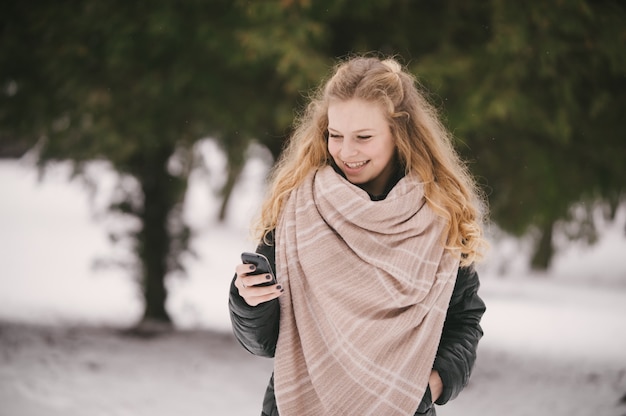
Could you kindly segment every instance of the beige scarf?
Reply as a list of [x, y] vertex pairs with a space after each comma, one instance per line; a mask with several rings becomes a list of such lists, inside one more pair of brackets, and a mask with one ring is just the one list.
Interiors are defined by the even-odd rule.
[[286, 291], [280, 298], [281, 311], [279, 336], [275, 358], [275, 392], [280, 416], [328, 415], [414, 415], [427, 386], [456, 276], [458, 258], [442, 246], [443, 222], [425, 202], [422, 184], [413, 176], [404, 177], [383, 201], [371, 201], [366, 192], [351, 184], [328, 166], [310, 175], [301, 186], [291, 193], [277, 229], [277, 276]]

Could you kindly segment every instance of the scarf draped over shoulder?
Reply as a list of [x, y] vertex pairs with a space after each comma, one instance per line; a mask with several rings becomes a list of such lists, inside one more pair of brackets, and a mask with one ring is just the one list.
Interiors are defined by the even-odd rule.
[[459, 263], [458, 256], [443, 247], [444, 220], [432, 211], [424, 198], [423, 185], [416, 176], [408, 175], [399, 181], [383, 201], [371, 201], [367, 193], [349, 182], [328, 166], [311, 174], [290, 196], [283, 209], [276, 236], [277, 276], [285, 291], [280, 300], [281, 315], [275, 362], [275, 393], [280, 416], [301, 415], [413, 415], [425, 392], [439, 342]]

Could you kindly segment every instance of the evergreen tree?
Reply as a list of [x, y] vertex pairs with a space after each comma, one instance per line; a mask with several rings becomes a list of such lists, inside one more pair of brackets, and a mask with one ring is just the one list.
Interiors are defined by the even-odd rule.
[[432, 93], [432, 99], [440, 107], [457, 139], [457, 146], [484, 188], [489, 200], [491, 219], [504, 230], [517, 236], [533, 233], [538, 238], [531, 265], [539, 270], [547, 268], [554, 253], [552, 238], [555, 224], [568, 221], [577, 231], [569, 236], [593, 241], [595, 234], [590, 208], [583, 217], [572, 217], [572, 206], [604, 204], [612, 215], [626, 194], [626, 165], [623, 161], [626, 145], [620, 122], [622, 110], [626, 105], [626, 5], [618, 1], [551, 0], [542, 2], [470, 1], [366, 1], [344, 0], [336, 2], [316, 2], [317, 17], [330, 29], [328, 48], [332, 55], [339, 56], [356, 52], [381, 51], [387, 55], [399, 54]]
[[[299, 4], [274, 4], [266, 10], [263, 5], [244, 2], [191, 0], [184, 2], [113, 1], [82, 0], [73, 2], [11, 2], [5, 6], [0, 21], [0, 137], [4, 153], [15, 155], [39, 142], [39, 159], [42, 166], [54, 160], [72, 160], [79, 175], [85, 163], [94, 160], [107, 160], [124, 179], [110, 208], [138, 218], [140, 226], [129, 233], [137, 259], [135, 270], [142, 285], [145, 304], [144, 321], [170, 322], [170, 318], [165, 308], [166, 292], [164, 280], [168, 273], [182, 269], [181, 254], [187, 250], [189, 232], [181, 217], [181, 206], [186, 189], [194, 142], [205, 137], [214, 137], [229, 155], [231, 172], [236, 175], [242, 165], [243, 151], [251, 140], [264, 134], [277, 138], [269, 129], [278, 129], [285, 119], [289, 101], [305, 75], [305, 59], [310, 60], [308, 28], [294, 22], [289, 26], [272, 28], [270, 20], [293, 14], [297, 19]], [[136, 189], [128, 190], [125, 186], [129, 181], [136, 184]], [[301, 54], [297, 60], [292, 54], [293, 50]]]

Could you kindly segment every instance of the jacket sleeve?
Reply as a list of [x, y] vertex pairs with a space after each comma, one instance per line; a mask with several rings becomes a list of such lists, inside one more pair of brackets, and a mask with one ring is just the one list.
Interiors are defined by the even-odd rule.
[[433, 368], [438, 371], [443, 383], [443, 391], [436, 403], [441, 405], [456, 397], [467, 384], [476, 359], [476, 354], [478, 343], [483, 334], [480, 321], [486, 309], [484, 302], [478, 295], [479, 281], [478, 275], [473, 266], [458, 269], [459, 270], [443, 329], [442, 335]]
[[[260, 304], [254, 307], [247, 304], [243, 298], [239, 295], [238, 290], [234, 284], [236, 275], [231, 282], [229, 297], [229, 308], [231, 321], [234, 334], [241, 345], [247, 350], [253, 354], [266, 357], [273, 357], [275, 352], [276, 345], [278, 337], [279, 319], [280, 308], [278, 299], [274, 299], [270, 301]], [[269, 245], [262, 243], [257, 247], [257, 252], [265, 255], [268, 259], [275, 274], [275, 249], [273, 243]]]

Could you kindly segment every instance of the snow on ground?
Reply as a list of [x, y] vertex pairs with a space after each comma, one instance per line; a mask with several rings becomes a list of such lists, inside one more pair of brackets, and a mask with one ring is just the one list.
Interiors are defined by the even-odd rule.
[[222, 332], [200, 331], [164, 332], [153, 337], [128, 334], [116, 329], [106, 328], [24, 326], [7, 323], [0, 325], [0, 415], [5, 416], [175, 416], [226, 415], [241, 416], [258, 414], [264, 391], [272, 367], [269, 359], [262, 360], [236, 347], [232, 335]]
[[[78, 181], [67, 182], [68, 168], [60, 164], [39, 184], [35, 170], [21, 161], [0, 161], [0, 265], [0, 376], [0, 415], [82, 415], [257, 414], [272, 361], [253, 357], [236, 345], [230, 333], [226, 300], [229, 283], [240, 253], [255, 246], [247, 237], [247, 224], [258, 206], [266, 167], [257, 159], [246, 168], [242, 184], [237, 188], [227, 224], [217, 225], [213, 219], [217, 209], [211, 192], [218, 184], [209, 182], [219, 176], [214, 170], [208, 178], [198, 173], [192, 179], [185, 218], [198, 232], [193, 244], [199, 258], [187, 257], [188, 277], [169, 279], [168, 308], [181, 331], [146, 337], [131, 336], [119, 330], [135, 323], [142, 309], [135, 283], [120, 269], [93, 270], [93, 259], [119, 254], [107, 239], [103, 223], [94, 220], [90, 203]], [[624, 235], [626, 208], [622, 206], [615, 223], [604, 226], [599, 243], [590, 248], [577, 243], [560, 252], [551, 271], [546, 276], [531, 274], [524, 265], [524, 244], [509, 240], [497, 241], [488, 261], [479, 269], [482, 282], [481, 294], [489, 307], [483, 321], [484, 335], [476, 368], [470, 384], [456, 400], [438, 410], [440, 415], [626, 415], [626, 406], [618, 401], [626, 392], [626, 239]], [[101, 165], [99, 173], [104, 189], [92, 202], [97, 211], [114, 179]], [[203, 154], [218, 171], [221, 157], [207, 143]]]

